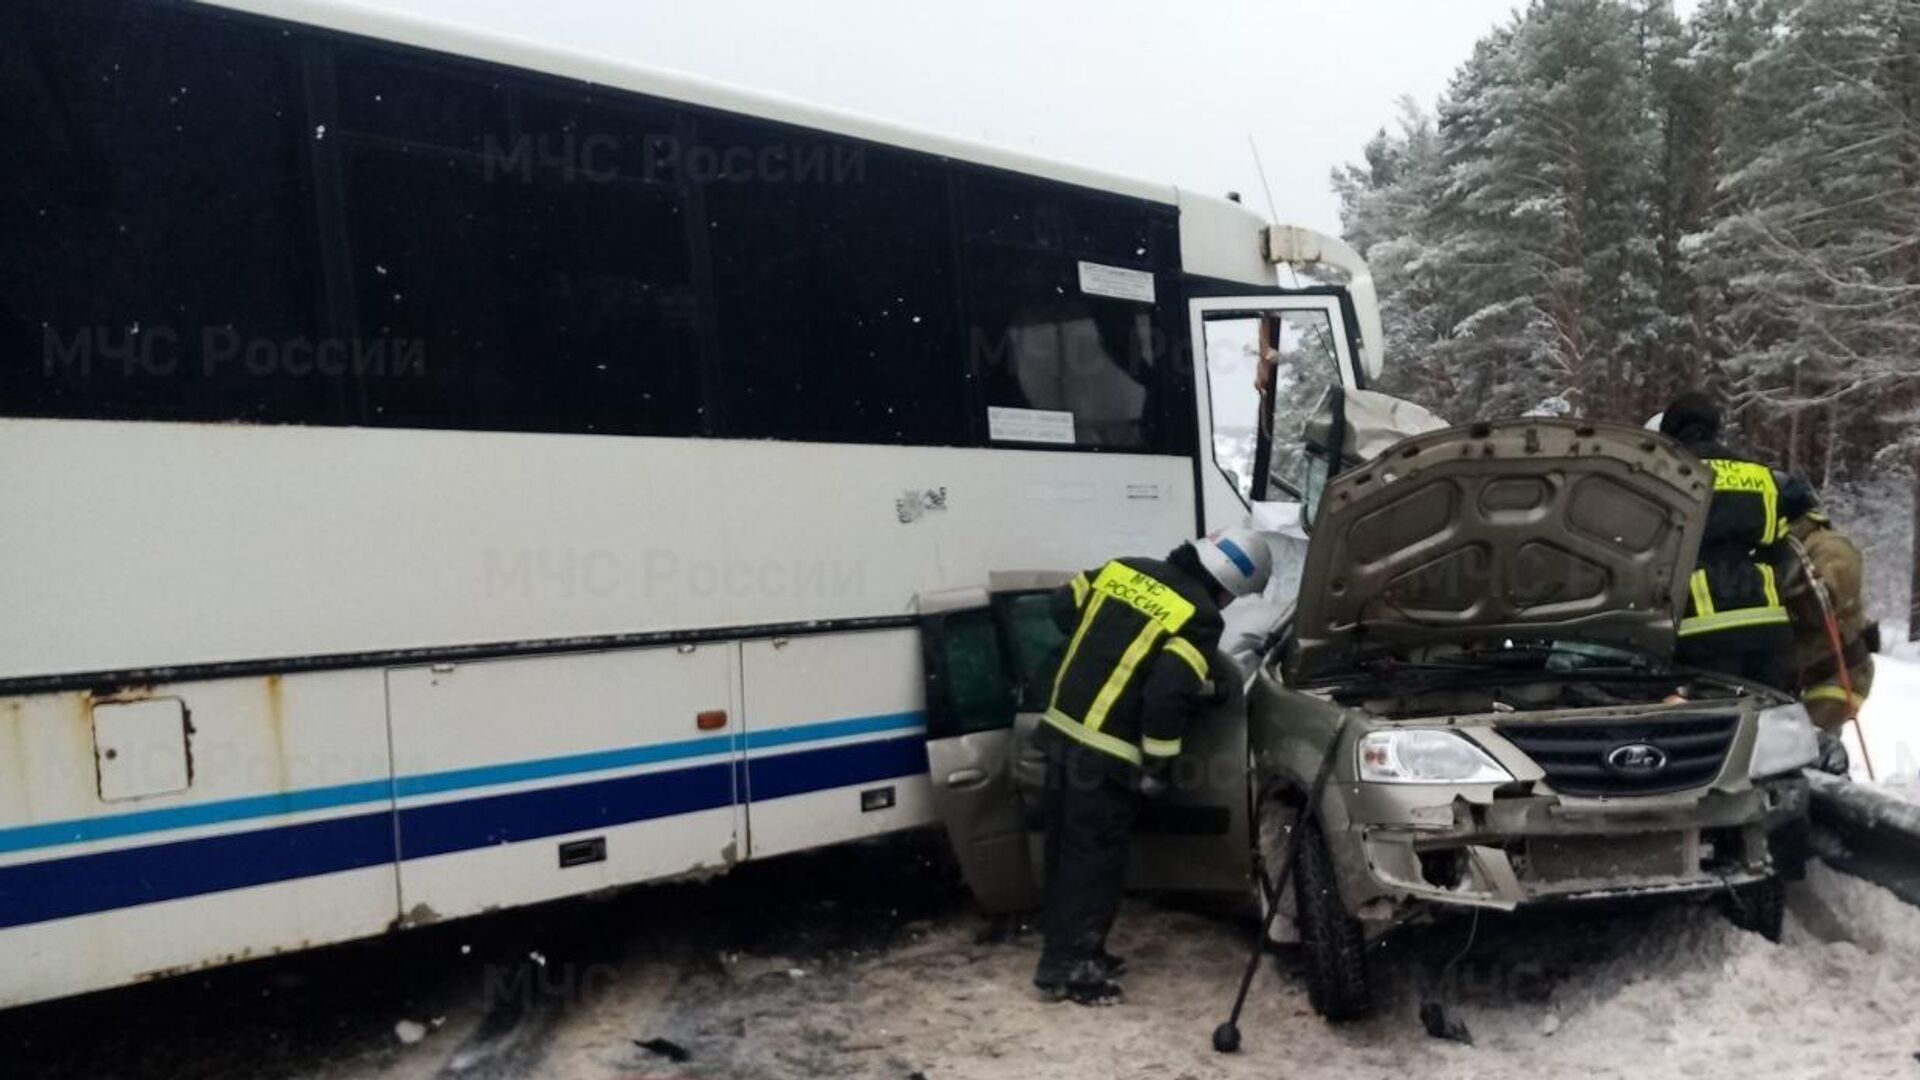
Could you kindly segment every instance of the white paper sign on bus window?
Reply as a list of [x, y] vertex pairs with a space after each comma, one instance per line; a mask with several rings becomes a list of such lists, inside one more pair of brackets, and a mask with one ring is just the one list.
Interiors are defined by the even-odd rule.
[[1083, 293], [1152, 304], [1155, 300], [1154, 276], [1148, 272], [1083, 261], [1079, 261], [1078, 268], [1080, 286]]
[[1072, 412], [1009, 407], [989, 406], [989, 438], [994, 441], [1070, 444], [1075, 443], [1074, 420]]

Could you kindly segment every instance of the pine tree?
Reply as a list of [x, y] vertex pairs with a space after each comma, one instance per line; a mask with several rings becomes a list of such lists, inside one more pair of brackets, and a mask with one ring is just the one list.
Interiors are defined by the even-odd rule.
[[1904, 454], [1914, 443], [1910, 424], [1900, 431], [1880, 404], [1907, 403], [1920, 379], [1920, 0], [1801, 0], [1788, 11], [1783, 30], [1753, 57], [1742, 88], [1747, 112], [1772, 118], [1754, 125], [1767, 133], [1719, 185], [1727, 206], [1707, 238], [1727, 292], [1719, 325], [1723, 362], [1737, 405], [1754, 427], [1774, 426], [1771, 442], [1784, 443], [1789, 461], [1826, 480], [1844, 463], [1866, 464], [1878, 450]]

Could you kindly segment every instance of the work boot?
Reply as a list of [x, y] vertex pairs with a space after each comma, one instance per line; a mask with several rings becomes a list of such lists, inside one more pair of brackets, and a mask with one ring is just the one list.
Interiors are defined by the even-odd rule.
[[1101, 980], [1096, 982], [1070, 983], [1065, 987], [1063, 996], [1068, 1000], [1078, 1005], [1090, 1007], [1106, 1007], [1120, 1004], [1124, 999], [1124, 990], [1120, 984], [1111, 980]]
[[1092, 958], [1067, 965], [1043, 962], [1034, 977], [1034, 984], [1044, 997], [1049, 1001], [1069, 1000], [1082, 1005], [1115, 1005], [1123, 998], [1123, 988], [1113, 979], [1126, 968], [1124, 960], [1102, 950]]

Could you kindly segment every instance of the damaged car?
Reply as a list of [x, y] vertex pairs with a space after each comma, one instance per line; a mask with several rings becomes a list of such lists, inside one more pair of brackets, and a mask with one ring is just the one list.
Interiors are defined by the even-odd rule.
[[[1522, 906], [1672, 894], [1719, 896], [1736, 923], [1777, 939], [1783, 912], [1782, 877], [1797, 874], [1794, 838], [1807, 813], [1805, 767], [1816, 755], [1815, 736], [1803, 708], [1786, 693], [1728, 676], [1674, 667], [1675, 624], [1711, 496], [1711, 472], [1671, 442], [1639, 428], [1545, 419], [1471, 425], [1416, 436], [1329, 481], [1319, 502], [1297, 604], [1249, 689], [1249, 739], [1265, 851], [1289, 828], [1303, 828], [1291, 899], [1315, 1009], [1332, 1019], [1364, 1014], [1373, 999], [1364, 945], [1399, 925], [1450, 908], [1516, 909]], [[1326, 764], [1332, 768], [1311, 815], [1300, 817], [1314, 779]]]
[[[1716, 898], [1737, 924], [1777, 939], [1808, 801], [1802, 770], [1816, 755], [1814, 732], [1800, 704], [1768, 687], [1672, 664], [1676, 621], [1711, 496], [1711, 471], [1672, 442], [1639, 428], [1559, 419], [1524, 419], [1430, 430], [1366, 454], [1336, 392], [1315, 445], [1345, 449], [1308, 455], [1304, 505], [1313, 509], [1296, 600], [1263, 636], [1244, 686], [1232, 686], [1189, 736], [1171, 794], [1145, 814], [1134, 840], [1131, 886], [1237, 892], [1279, 907], [1275, 940], [1300, 944], [1312, 1006], [1333, 1021], [1365, 1015], [1374, 1002], [1373, 942], [1446, 913], [1651, 897]], [[1007, 574], [980, 590], [923, 598], [933, 796], [969, 885], [989, 910], [1012, 912], [1039, 902], [1038, 768], [1031, 742], [1059, 635], [1046, 614], [1047, 591], [1061, 575]], [[1277, 897], [1265, 886], [1296, 829], [1291, 884]]]

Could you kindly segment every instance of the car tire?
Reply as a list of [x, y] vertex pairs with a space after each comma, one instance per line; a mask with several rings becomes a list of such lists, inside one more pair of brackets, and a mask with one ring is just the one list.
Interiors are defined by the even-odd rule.
[[1373, 987], [1369, 976], [1363, 931], [1359, 921], [1349, 916], [1339, 895], [1333, 868], [1319, 822], [1311, 820], [1305, 823], [1293, 873], [1298, 925], [1305, 961], [1309, 1001], [1314, 1010], [1331, 1023], [1365, 1017], [1373, 1008]]
[[1759, 934], [1771, 942], [1779, 943], [1783, 932], [1785, 908], [1785, 882], [1777, 876], [1760, 881], [1731, 887], [1723, 897], [1723, 906], [1729, 920], [1737, 927]]

